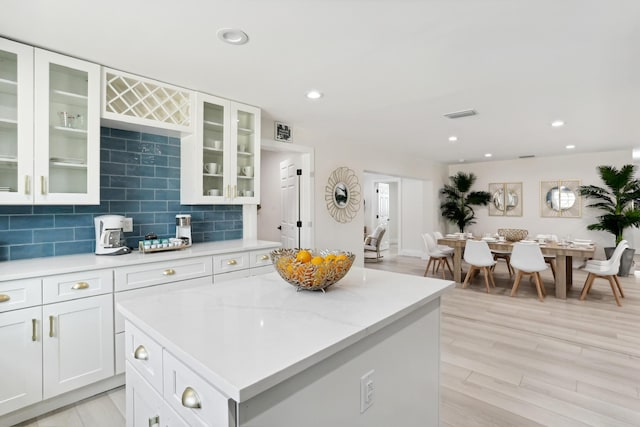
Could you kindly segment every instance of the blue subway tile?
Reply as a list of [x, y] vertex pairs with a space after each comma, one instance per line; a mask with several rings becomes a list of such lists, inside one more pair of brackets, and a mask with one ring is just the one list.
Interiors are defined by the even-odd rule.
[[180, 157], [180, 147], [178, 146], [165, 146], [167, 147], [163, 147], [163, 154], [167, 156]]
[[110, 162], [111, 160], [111, 151], [106, 149], [101, 149], [100, 152], [100, 162]]
[[8, 246], [0, 246], [0, 261], [8, 261], [9, 259], [9, 253], [10, 247]]
[[154, 194], [154, 190], [136, 189], [126, 189], [126, 200], [154, 200], [155, 195]]
[[214, 231], [213, 223], [211, 222], [193, 222], [192, 224], [192, 228], [193, 232], [209, 232]]
[[204, 215], [204, 220], [207, 221], [219, 221], [224, 220], [225, 216], [224, 217], [225, 213], [224, 212], [220, 212], [215, 211], [211, 212], [205, 212]]
[[225, 231], [224, 234], [224, 240], [228, 240], [241, 239], [243, 238], [243, 234], [242, 230], [234, 230], [232, 231]]
[[74, 232], [74, 240], [88, 240], [94, 238], [95, 238], [95, 226], [93, 227], [75, 227]]
[[157, 223], [169, 223], [167, 224], [175, 223], [175, 219], [176, 215], [172, 213], [168, 212], [160, 212], [154, 214], [154, 222]]
[[91, 226], [94, 225], [93, 215], [89, 214], [78, 214], [68, 215], [60, 214], [55, 216], [55, 228], [64, 227]]
[[127, 165], [126, 164], [106, 162], [101, 162], [101, 174], [106, 175], [126, 175], [126, 169]]
[[140, 200], [132, 200], [130, 201], [114, 201], [110, 202], [110, 212], [123, 212], [128, 214], [131, 213], [140, 212]]
[[125, 176], [110, 176], [110, 188], [140, 188], [141, 186], [140, 184], [141, 182], [139, 177]]
[[53, 243], [44, 243], [42, 244], [16, 245], [10, 247], [10, 259], [13, 260], [34, 258], [43, 257], [54, 256], [54, 250]]
[[141, 134], [140, 136], [140, 132], [131, 131], [112, 128], [111, 131], [111, 136], [116, 138], [120, 138], [132, 140], [140, 140]]
[[168, 162], [168, 157], [164, 156], [161, 156], [153, 154], [141, 154], [141, 163], [144, 165], [148, 165], [167, 166]]
[[100, 186], [101, 188], [110, 186], [110, 177], [109, 175], [101, 174], [100, 179]]
[[[155, 213], [146, 212], [143, 212], [139, 213], [133, 213], [129, 216], [133, 219], [135, 225], [136, 224], [154, 224], [156, 223], [155, 218]], [[172, 222], [175, 223], [175, 216]]]
[[167, 187], [167, 179], [165, 178], [141, 178], [140, 188], [150, 189], [166, 189]]
[[176, 157], [166, 157], [167, 161], [167, 166], [170, 167], [176, 168], [180, 168], [181, 166], [180, 158]]
[[144, 240], [144, 238], [142, 238], [135, 236], [131, 236], [133, 237], [126, 237], [126, 245], [134, 249], [138, 247], [138, 243], [140, 240]]
[[33, 213], [33, 207], [31, 206], [0, 206], [0, 215], [23, 214], [28, 215]]
[[156, 166], [155, 169], [155, 176], [159, 177], [174, 178], [179, 178], [180, 176], [180, 169], [178, 168], [164, 167]]
[[127, 165], [126, 170], [126, 176], [144, 176], [151, 177], [156, 176], [155, 166]]
[[171, 237], [175, 237], [175, 226], [171, 228], [171, 232], [168, 232], [169, 229], [167, 224], [147, 224], [142, 226], [141, 227], [141, 232], [145, 235], [151, 233], [155, 233], [158, 237], [165, 236], [161, 238], [168, 238], [171, 233]]
[[155, 154], [155, 144], [149, 142], [131, 141], [127, 141], [127, 146], [126, 150], [131, 153], [135, 153], [139, 155], [141, 154]]
[[242, 230], [243, 226], [243, 222], [241, 220], [239, 221], [237, 220], [232, 222], [234, 222], [234, 229], [238, 230]]
[[142, 141], [147, 141], [154, 142], [162, 144], [167, 144], [168, 142], [168, 137], [163, 135], [149, 134], [143, 133], [141, 136]]
[[179, 201], [175, 200], [171, 200], [167, 202], [167, 210], [172, 212], [181, 213], [189, 213], [192, 211], [191, 206], [187, 205], [181, 205]]
[[111, 162], [115, 163], [136, 164], [140, 164], [140, 154], [136, 153], [121, 151], [111, 151]]
[[109, 204], [108, 200], [105, 200], [104, 194], [105, 190], [101, 188], [101, 198], [102, 200], [100, 205], [77, 205], [73, 208], [76, 214], [105, 214], [109, 212]]
[[92, 240], [84, 240], [86, 241], [64, 242], [55, 243], [55, 255], [57, 256], [75, 254], [93, 252], [95, 247], [95, 242]]
[[191, 221], [194, 222], [200, 222], [204, 221], [204, 212], [194, 211], [192, 212], [191, 213]]
[[199, 243], [204, 242], [204, 237], [203, 233], [192, 233], [192, 242], [195, 243]]
[[61, 206], [48, 205], [43, 206], [34, 206], [33, 210], [33, 214], [45, 214], [66, 213], [73, 213], [75, 208], [71, 205]]
[[170, 137], [168, 139], [168, 144], [171, 145], [180, 146], [181, 144], [181, 140], [180, 138]]
[[101, 143], [101, 149], [112, 150], [117, 150], [124, 151], [126, 148], [126, 141], [123, 139], [108, 137], [103, 136], [100, 141]]
[[54, 225], [54, 219], [53, 215], [22, 215], [20, 216], [11, 216], [9, 219], [9, 229], [14, 230], [26, 229], [45, 228], [52, 228]]
[[34, 230], [33, 235], [33, 242], [36, 243], [54, 242], [67, 241], [74, 240], [74, 230], [71, 228], [57, 228], [55, 229], [50, 229]]
[[9, 217], [7, 216], [0, 216], [0, 230], [7, 230], [9, 227]]
[[233, 220], [242, 220], [243, 214], [242, 216], [242, 212], [232, 211], [227, 211], [225, 212], [224, 213], [224, 220], [228, 220], [226, 221]]
[[0, 231], [0, 246], [8, 246], [17, 244], [32, 243], [32, 238], [33, 234], [32, 230], [21, 230], [19, 231]]
[[167, 202], [165, 201], [141, 201], [141, 211], [144, 212], [164, 212], [168, 211], [167, 206]]
[[100, 135], [103, 136], [110, 136], [111, 132], [111, 128], [105, 127], [101, 127], [100, 130]]
[[179, 200], [180, 196], [180, 192], [177, 190], [155, 190], [155, 200]]
[[105, 201], [122, 200], [126, 200], [126, 192], [121, 189], [101, 188], [101, 199], [103, 202]]
[[216, 232], [208, 233], [204, 233], [204, 241], [221, 241], [225, 239], [224, 232], [222, 231], [218, 231]]
[[170, 189], [179, 190], [180, 188], [180, 180], [178, 179], [167, 179], [167, 188]]

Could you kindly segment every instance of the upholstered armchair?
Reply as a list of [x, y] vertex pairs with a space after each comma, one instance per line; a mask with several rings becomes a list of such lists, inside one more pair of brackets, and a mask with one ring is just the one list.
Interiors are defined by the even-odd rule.
[[382, 239], [386, 230], [384, 226], [378, 225], [372, 234], [365, 237], [364, 246], [364, 258], [365, 262], [379, 262], [383, 257], [380, 253], [380, 247]]

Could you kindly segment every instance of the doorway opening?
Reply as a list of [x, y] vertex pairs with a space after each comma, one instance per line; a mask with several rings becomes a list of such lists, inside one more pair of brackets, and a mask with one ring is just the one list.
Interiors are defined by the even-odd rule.
[[280, 241], [284, 247], [291, 248], [297, 247], [308, 248], [313, 248], [315, 240], [314, 223], [314, 184], [313, 180], [314, 172], [313, 149], [314, 148], [272, 141], [262, 141], [261, 148], [261, 202], [257, 211], [257, 238], [261, 240]]

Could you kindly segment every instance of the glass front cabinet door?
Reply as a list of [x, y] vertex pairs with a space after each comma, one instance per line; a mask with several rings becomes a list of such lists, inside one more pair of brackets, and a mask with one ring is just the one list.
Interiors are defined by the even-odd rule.
[[196, 108], [197, 120], [195, 133], [183, 138], [181, 144], [181, 203], [189, 204], [257, 204], [259, 200], [259, 158], [260, 154], [259, 137], [260, 113], [259, 109], [208, 95], [198, 94]]
[[100, 66], [35, 48], [35, 87], [36, 107], [35, 111], [34, 176], [34, 186], [35, 202], [39, 204], [100, 204], [99, 193], [100, 117], [99, 113], [100, 91]]

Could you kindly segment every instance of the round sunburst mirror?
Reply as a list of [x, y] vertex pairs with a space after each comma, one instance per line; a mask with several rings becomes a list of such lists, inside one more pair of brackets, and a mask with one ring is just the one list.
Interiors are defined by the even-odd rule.
[[325, 190], [325, 199], [327, 208], [331, 216], [337, 221], [341, 223], [346, 223], [353, 220], [360, 208], [361, 194], [361, 188], [357, 177], [353, 170], [346, 167], [342, 167], [335, 169], [330, 175]]

